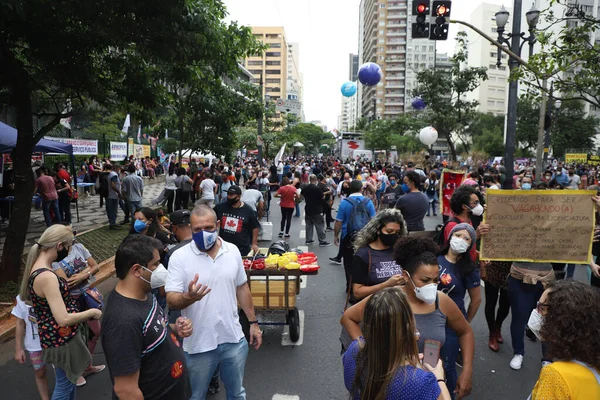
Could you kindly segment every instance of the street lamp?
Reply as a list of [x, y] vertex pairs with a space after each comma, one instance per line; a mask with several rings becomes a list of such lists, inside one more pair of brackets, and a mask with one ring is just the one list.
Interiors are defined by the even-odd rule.
[[[525, 43], [529, 43], [529, 55], [533, 55], [533, 46], [536, 41], [535, 31], [539, 20], [540, 11], [533, 4], [531, 9], [526, 14], [526, 18], [528, 25], [529, 37], [525, 32], [520, 32], [522, 11], [522, 0], [514, 0], [513, 8], [514, 12], [512, 24], [512, 33], [505, 35], [505, 27], [509, 18], [509, 13], [503, 6], [495, 15], [499, 43], [505, 45], [509, 46], [512, 52], [520, 57], [522, 48]], [[514, 172], [514, 159], [516, 135], [517, 104], [518, 102], [518, 81], [514, 79], [509, 82], [508, 107], [506, 130], [506, 147], [505, 160], [506, 178], [503, 186], [506, 189], [512, 189], [512, 185]], [[510, 57], [508, 63], [511, 75], [514, 69], [518, 68], [519, 62], [516, 58]], [[497, 67], [501, 66], [501, 52], [498, 48], [497, 59]]]

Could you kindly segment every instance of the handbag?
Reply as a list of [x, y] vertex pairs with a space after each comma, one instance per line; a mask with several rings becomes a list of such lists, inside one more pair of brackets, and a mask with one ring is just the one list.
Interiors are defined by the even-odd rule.
[[82, 293], [86, 302], [87, 306], [91, 309], [102, 309], [104, 304], [103, 303], [103, 296], [97, 288], [87, 288]]

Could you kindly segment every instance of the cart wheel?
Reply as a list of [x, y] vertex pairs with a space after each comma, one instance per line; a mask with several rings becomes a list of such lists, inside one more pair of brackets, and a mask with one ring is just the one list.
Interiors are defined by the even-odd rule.
[[289, 311], [288, 316], [289, 334], [292, 342], [296, 342], [299, 340], [300, 332], [300, 323], [299, 312], [297, 308], [293, 308], [295, 309]]
[[250, 324], [248, 319], [246, 315], [243, 310], [239, 310], [239, 321], [241, 325], [244, 334], [246, 338], [246, 340], [250, 341]]

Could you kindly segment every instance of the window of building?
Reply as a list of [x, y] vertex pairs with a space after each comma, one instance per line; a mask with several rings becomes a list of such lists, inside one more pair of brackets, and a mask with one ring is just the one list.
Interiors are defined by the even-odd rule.
[[269, 57], [279, 57], [281, 56], [281, 52], [266, 52], [266, 56]]
[[497, 33], [497, 28], [496, 27], [492, 27], [492, 31], [493, 33]]
[[258, 61], [254, 61], [250, 60], [252, 61], [248, 61], [248, 66], [261, 66], [263, 65], [263, 61], [262, 60]]
[[497, 57], [497, 53], [495, 52], [491, 52], [490, 55], [490, 57], [496, 58]]
[[505, 71], [506, 70], [506, 66], [502, 66], [504, 65], [498, 67], [498, 69], [502, 71]]
[[266, 61], [266, 65], [269, 66], [279, 66], [281, 65], [281, 61]]
[[385, 21], [379, 21], [379, 26], [385, 26]]
[[490, 107], [492, 107], [492, 109], [495, 105], [495, 101], [491, 100], [488, 100], [487, 102], [487, 106]]
[[269, 47], [272, 48], [281, 48], [281, 43], [269, 43]]
[[281, 92], [281, 88], [279, 87], [267, 87], [267, 92]]
[[383, 35], [385, 31], [382, 29], [380, 29], [379, 32], [380, 35]]
[[264, 72], [268, 75], [279, 75], [281, 74], [281, 70], [277, 69], [279, 70], [267, 70]]
[[266, 34], [266, 38], [271, 39], [281, 38], [281, 35], [279, 34]]
[[380, 3], [380, 7], [381, 9], [385, 8], [385, 3]]
[[378, 51], [381, 52], [383, 52], [384, 49], [381, 45], [379, 48], [378, 46]]
[[262, 74], [263, 71], [260, 69], [250, 69], [249, 71], [254, 75], [258, 75]]
[[385, 40], [383, 38], [379, 38], [381, 39], [378, 39], [378, 43], [381, 44], [385, 43]]
[[489, 67], [490, 70], [494, 70], [496, 69], [496, 65], [492, 64], [490, 64]]
[[266, 83], [270, 83], [279, 84], [281, 83], [281, 80], [280, 79], [268, 78], [266, 79]]
[[379, 57], [378, 55], [378, 60], [382, 61], [383, 59], [384, 61], [384, 58], [381, 54]]
[[422, 46], [421, 50], [423, 51], [421, 52], [427, 52], [427, 46]]

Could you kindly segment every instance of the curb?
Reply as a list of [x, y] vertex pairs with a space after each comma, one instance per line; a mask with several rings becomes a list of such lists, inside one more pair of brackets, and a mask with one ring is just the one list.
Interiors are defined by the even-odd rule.
[[[14, 338], [16, 327], [16, 318], [11, 313], [13, 307], [9, 307], [0, 312], [0, 344]], [[90, 287], [95, 287], [102, 283], [114, 275], [115, 271], [114, 261], [115, 257], [114, 256], [98, 264], [99, 266], [99, 272], [94, 277], [97, 279], [91, 283]]]

